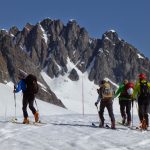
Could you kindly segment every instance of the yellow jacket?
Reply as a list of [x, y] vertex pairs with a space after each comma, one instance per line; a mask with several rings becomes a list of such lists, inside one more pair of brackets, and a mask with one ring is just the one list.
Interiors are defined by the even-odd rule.
[[[140, 94], [140, 81], [137, 81], [135, 87], [134, 86], [133, 98], [136, 99]], [[147, 84], [150, 91], [150, 83], [145, 80], [142, 80], [141, 83], [143, 83], [147, 82]]]

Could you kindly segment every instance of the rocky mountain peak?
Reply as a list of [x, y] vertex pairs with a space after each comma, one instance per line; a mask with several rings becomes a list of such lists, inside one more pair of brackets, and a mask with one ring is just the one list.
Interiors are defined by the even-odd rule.
[[117, 42], [119, 38], [117, 33], [115, 32], [117, 31], [111, 30], [110, 30], [106, 32], [102, 35], [102, 40], [106, 40], [104, 39], [112, 41], [114, 43], [116, 43]]
[[[39, 81], [48, 87], [41, 77], [40, 73], [43, 69], [51, 78], [62, 76], [69, 73], [69, 79], [75, 82], [80, 79], [76, 69], [80, 70], [82, 73], [87, 72], [89, 76], [89, 80], [93, 81], [97, 84], [105, 77], [109, 78], [115, 82], [120, 82], [125, 78], [134, 80], [139, 72], [144, 71], [142, 72], [148, 73], [143, 70], [150, 70], [150, 63], [149, 59], [144, 57], [136, 48], [119, 37], [117, 33], [113, 30], [108, 31], [103, 34], [101, 39], [98, 39], [90, 37], [87, 31], [84, 27], [80, 27], [75, 20], [70, 20], [65, 26], [61, 20], [52, 20], [47, 18], [42, 21], [34, 25], [27, 23], [21, 32], [20, 30], [15, 26], [10, 29], [9, 32], [5, 30], [0, 30], [0, 81], [2, 82], [12, 80], [15, 84], [17, 80], [18, 69], [22, 69], [25, 73], [32, 73], [38, 76]], [[50, 94], [40, 94], [45, 95], [45, 99], [53, 103], [59, 103], [59, 101], [56, 97], [54, 93], [49, 89], [48, 90]], [[73, 68], [68, 68], [68, 63], [72, 63]], [[70, 72], [68, 71], [73, 70]]]
[[33, 25], [29, 23], [27, 23], [24, 28], [26, 30], [29, 32], [31, 31], [34, 26], [35, 25]]
[[19, 29], [15, 26], [14, 26], [10, 28], [9, 33], [13, 35], [14, 36], [16, 36], [19, 31]]

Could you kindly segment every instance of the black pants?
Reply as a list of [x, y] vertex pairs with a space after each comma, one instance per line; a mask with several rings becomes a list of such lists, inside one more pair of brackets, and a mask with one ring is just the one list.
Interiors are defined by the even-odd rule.
[[101, 121], [102, 122], [104, 122], [104, 112], [105, 106], [107, 108], [111, 121], [111, 122], [115, 122], [115, 120], [113, 112], [113, 104], [112, 100], [101, 100], [100, 105], [100, 109], [99, 113]]
[[36, 110], [33, 105], [35, 97], [34, 94], [23, 93], [23, 108], [22, 106], [23, 114], [24, 118], [27, 118], [28, 117], [27, 108], [28, 103], [29, 105], [29, 107], [33, 114], [37, 113], [36, 112]]
[[141, 123], [144, 118], [146, 120], [146, 124], [149, 125], [148, 111], [149, 107], [149, 98], [147, 98], [149, 97], [145, 98], [141, 96], [139, 96], [138, 99], [138, 113], [140, 121], [141, 121]]
[[126, 119], [126, 117], [128, 122], [131, 121], [131, 100], [121, 100], [120, 98], [119, 102], [120, 106], [120, 111], [122, 118]]
[[138, 104], [139, 109], [138, 114], [139, 112], [139, 118], [142, 123], [143, 118], [144, 119], [146, 120], [146, 124], [149, 125], [148, 111], [148, 108], [149, 106], [145, 104], [140, 104], [139, 106]]

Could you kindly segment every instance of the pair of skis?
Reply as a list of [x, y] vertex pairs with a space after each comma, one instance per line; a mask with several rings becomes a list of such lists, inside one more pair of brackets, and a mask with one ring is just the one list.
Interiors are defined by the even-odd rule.
[[[125, 125], [120, 122], [115, 123], [118, 124], [127, 128], [131, 130], [134, 130], [143, 132], [150, 131], [150, 129], [142, 129], [136, 126], [129, 126]], [[92, 123], [92, 127], [97, 128], [111, 129], [114, 130], [118, 130], [121, 128], [117, 128], [113, 129], [107, 124], [104, 125], [104, 127], [100, 127], [93, 122]]]
[[92, 126], [96, 128], [102, 128], [109, 129], [116, 130], [116, 128], [112, 128], [107, 124], [106, 124], [102, 127], [100, 127], [93, 122], [92, 121]]
[[9, 122], [17, 124], [27, 125], [31, 125], [40, 126], [46, 125], [46, 123], [39, 121], [37, 122], [31, 121], [27, 124], [25, 124], [22, 122], [15, 119], [10, 120]]
[[132, 130], [142, 131], [140, 132], [145, 131], [150, 131], [150, 129], [143, 129], [137, 126], [128, 126], [124, 124], [121, 123], [123, 122], [117, 122], [117, 124], [127, 127]]

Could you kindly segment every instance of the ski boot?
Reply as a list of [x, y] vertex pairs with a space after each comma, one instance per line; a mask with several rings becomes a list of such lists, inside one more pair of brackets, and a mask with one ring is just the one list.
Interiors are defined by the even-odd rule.
[[115, 121], [112, 121], [111, 124], [111, 129], [116, 129], [115, 125]]
[[29, 124], [29, 119], [28, 118], [24, 118], [23, 123], [24, 124]]
[[35, 122], [38, 122], [39, 120], [39, 113], [37, 112], [34, 114]]
[[126, 121], [126, 117], [123, 117], [122, 122], [123, 126], [124, 125]]
[[142, 129], [147, 130], [148, 126], [147, 127], [146, 121], [147, 120], [143, 119], [142, 124]]
[[140, 123], [139, 127], [142, 131], [143, 128], [143, 130], [147, 130], [148, 126], [146, 123], [146, 120], [144, 118]]
[[128, 126], [131, 126], [131, 121], [127, 121], [128, 122], [124, 125]]
[[100, 121], [99, 127], [102, 128], [104, 127], [104, 121]]

